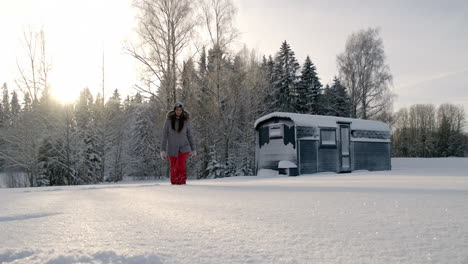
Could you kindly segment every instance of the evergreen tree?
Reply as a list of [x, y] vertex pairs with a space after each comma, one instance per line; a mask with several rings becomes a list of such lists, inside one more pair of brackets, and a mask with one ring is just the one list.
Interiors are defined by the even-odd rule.
[[123, 163], [124, 129], [125, 119], [124, 110], [122, 106], [120, 95], [117, 89], [113, 92], [113, 95], [106, 104], [105, 109], [106, 123], [105, 130], [106, 146], [105, 150], [106, 156], [105, 158], [106, 162], [106, 170], [105, 180], [110, 181], [121, 181], [123, 177], [124, 161]]
[[44, 140], [39, 150], [39, 163], [40, 169], [38, 179], [37, 186], [49, 186], [64, 185], [66, 182], [66, 177], [68, 173], [67, 168], [63, 165], [67, 163], [63, 158], [61, 151], [63, 148], [63, 144], [59, 141], [53, 139], [49, 137]]
[[23, 107], [23, 111], [25, 112], [29, 112], [32, 111], [32, 103], [30, 93], [26, 93], [24, 97]]
[[350, 117], [350, 107], [349, 98], [345, 87], [342, 85], [340, 80], [336, 76], [331, 87], [327, 85], [324, 92], [322, 108], [322, 114], [327, 115], [345, 117]]
[[317, 75], [315, 64], [314, 66], [308, 55], [302, 68], [300, 79], [297, 86], [296, 101], [295, 109], [297, 113], [316, 114], [320, 114], [320, 98], [319, 98], [322, 86]]
[[448, 145], [447, 154], [448, 156], [457, 157], [463, 157], [464, 155], [464, 149], [463, 142], [464, 140], [462, 131], [457, 129], [455, 125], [451, 123], [450, 135], [448, 139]]
[[195, 137], [198, 138], [198, 153], [200, 162], [197, 169], [198, 170], [197, 175], [198, 178], [206, 178], [208, 175], [207, 167], [210, 159], [210, 148], [213, 138], [205, 136], [211, 134], [210, 125], [213, 121], [212, 117], [213, 99], [212, 95], [209, 89], [209, 82], [207, 60], [205, 48], [203, 46], [198, 64], [198, 69], [197, 74], [195, 96], [196, 105], [195, 105], [192, 118], [198, 120], [194, 123]]
[[6, 122], [5, 121], [4, 107], [3, 106], [1, 102], [0, 103], [0, 128], [4, 127]]
[[132, 98], [131, 102], [136, 104], [139, 105], [137, 104], [142, 104], [143, 102], [143, 97], [142, 97], [140, 92], [137, 92], [135, 96]]
[[240, 171], [238, 176], [247, 176], [254, 175], [254, 172], [252, 164], [252, 160], [248, 160], [250, 159], [246, 157], [242, 160]]
[[80, 93], [80, 97], [75, 112], [75, 116], [77, 124], [79, 142], [79, 156], [80, 158], [78, 167], [79, 173], [77, 184], [95, 183], [99, 181], [102, 168], [102, 161], [99, 152], [99, 136], [93, 109], [93, 98], [88, 88], [86, 88]]
[[274, 61], [271, 55], [266, 59], [264, 55], [261, 66], [262, 80], [262, 88], [261, 86], [262, 96], [261, 101], [263, 101], [259, 110], [258, 117], [266, 114], [272, 111], [274, 106], [274, 102], [276, 101], [275, 97], [274, 76]]
[[291, 49], [288, 43], [284, 41], [281, 46], [279, 51], [275, 59], [275, 66], [273, 72], [273, 84], [274, 90], [273, 92], [274, 96], [272, 104], [271, 111], [294, 112], [294, 102], [296, 97], [297, 73], [300, 67], [295, 57], [295, 53]]
[[192, 59], [190, 58], [189, 60], [183, 63], [183, 68], [181, 76], [181, 93], [180, 97], [182, 102], [184, 102], [187, 107], [190, 108], [195, 105], [194, 98], [194, 88], [197, 76], [196, 77], [196, 72], [194, 63]]
[[153, 122], [151, 109], [148, 103], [140, 103], [134, 102], [135, 108], [131, 114], [130, 123], [130, 139], [129, 137], [130, 153], [129, 176], [146, 177], [154, 176], [158, 166], [158, 160], [155, 159], [159, 153], [157, 149], [158, 144], [154, 134], [155, 126]]
[[442, 157], [446, 157], [450, 156], [449, 148], [450, 144], [451, 132], [450, 124], [449, 120], [445, 114], [442, 114], [441, 122], [438, 129], [437, 134], [437, 148], [438, 156]]
[[[159, 154], [161, 143], [161, 139], [163, 127], [166, 119], [167, 112], [165, 108], [163, 108], [158, 100], [155, 96], [150, 96], [148, 103], [148, 110], [150, 118], [150, 122], [154, 124], [153, 132], [155, 143], [155, 148], [157, 156], [153, 159], [157, 165], [157, 167], [153, 174], [159, 177], [164, 176], [169, 176], [169, 165], [167, 161], [159, 159]], [[193, 170], [187, 170], [191, 172]]]
[[207, 177], [211, 179], [218, 178], [222, 178], [225, 176], [226, 166], [220, 163], [218, 157], [216, 150], [216, 149], [213, 145], [209, 154], [209, 158], [210, 157], [207, 168]]
[[468, 133], [464, 133], [463, 136], [464, 140], [462, 141], [464, 141], [463, 146], [464, 157], [468, 157]]
[[7, 127], [10, 125], [11, 113], [11, 108], [10, 104], [8, 88], [6, 83], [4, 83], [2, 88], [3, 92], [3, 95], [2, 100], [0, 103], [0, 127], [2, 126]]
[[225, 177], [230, 177], [237, 176], [237, 167], [236, 163], [235, 158], [234, 156], [231, 156], [227, 159], [224, 171], [224, 173], [223, 173]]
[[208, 73], [207, 65], [207, 61], [206, 50], [204, 46], [201, 52], [200, 57], [198, 64], [198, 84], [200, 91], [199, 96], [204, 94], [208, 94], [208, 82], [207, 71]]
[[[5, 101], [4, 97], [4, 93], [2, 96], [2, 100], [0, 101], [0, 150], [6, 148], [6, 143], [2, 137], [1, 136], [1, 135], [5, 133], [7, 124], [8, 122], [6, 117], [4, 103], [3, 104], [1, 103]], [[5, 164], [5, 160], [0, 157], [0, 171], [3, 171], [3, 168]], [[4, 90], [6, 86], [6, 82], [3, 86]], [[8, 91], [7, 94], [8, 96]]]
[[106, 139], [105, 127], [106, 125], [105, 109], [103, 96], [99, 92], [93, 106], [93, 115], [95, 119], [96, 129], [98, 138], [97, 149], [98, 154], [101, 158], [101, 169], [99, 173], [99, 177], [98, 181], [103, 182], [105, 177], [106, 161], [105, 157], [106, 155], [105, 151]]
[[80, 142], [79, 142], [77, 130], [76, 120], [74, 116], [74, 105], [65, 105], [63, 113], [63, 123], [64, 127], [61, 135], [59, 138], [59, 142], [63, 142], [62, 158], [64, 161], [64, 166], [66, 170], [66, 184], [76, 184], [78, 181], [78, 172], [77, 165], [80, 159], [78, 147]]
[[13, 125], [17, 122], [18, 119], [21, 111], [21, 108], [16, 91], [13, 91], [10, 105], [10, 124]]

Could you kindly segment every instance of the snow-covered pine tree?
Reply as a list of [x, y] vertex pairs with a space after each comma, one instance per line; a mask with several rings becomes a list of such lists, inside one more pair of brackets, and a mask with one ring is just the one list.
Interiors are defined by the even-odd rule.
[[452, 156], [459, 157], [463, 157], [464, 155], [464, 134], [458, 131], [454, 131], [450, 140], [449, 151], [452, 155]]
[[[245, 128], [238, 125], [245, 116], [240, 113], [240, 110], [244, 108], [246, 102], [244, 99], [244, 95], [246, 87], [245, 83], [246, 77], [246, 58], [241, 58], [242, 51], [241, 53], [235, 56], [233, 62], [229, 65], [228, 82], [228, 87], [225, 98], [224, 106], [220, 116], [222, 127], [220, 134], [222, 135], [221, 146], [223, 150], [221, 160], [226, 163], [230, 162], [234, 164], [238, 153], [239, 153], [239, 145], [237, 139], [239, 134], [245, 133]], [[247, 53], [249, 51], [245, 50], [242, 52]]]
[[45, 139], [43, 143], [39, 150], [39, 172], [36, 185], [39, 186], [49, 186], [51, 181], [50, 179], [53, 172], [51, 171], [54, 170], [50, 168], [51, 163], [49, 159], [49, 152], [52, 148], [49, 139]]
[[[6, 143], [2, 137], [1, 136], [1, 135], [5, 133], [6, 128], [7, 124], [7, 119], [5, 113], [6, 110], [5, 109], [4, 104], [1, 103], [4, 102], [4, 92], [2, 95], [2, 100], [0, 100], [0, 145], [0, 149], [5, 149], [6, 145]], [[2, 157], [2, 155], [0, 155], [0, 171], [3, 171], [4, 169], [5, 161]], [[4, 89], [6, 85], [6, 82], [3, 86]], [[8, 96], [8, 91], [7, 94]], [[8, 109], [9, 111], [9, 106]]]
[[131, 107], [131, 100], [129, 95], [126, 95], [128, 96], [124, 99], [123, 104], [123, 111], [126, 111], [130, 109]]
[[106, 144], [105, 148], [106, 158], [105, 156], [106, 164], [106, 170], [105, 181], [118, 181], [122, 180], [123, 176], [124, 161], [123, 160], [124, 133], [125, 117], [121, 101], [120, 95], [117, 89], [115, 89], [112, 97], [111, 97], [106, 104], [105, 109], [106, 122], [105, 131]]
[[209, 155], [210, 158], [208, 164], [206, 171], [207, 169], [207, 177], [211, 179], [217, 178], [221, 178], [225, 176], [226, 166], [220, 163], [219, 160], [216, 150], [216, 146], [212, 146]]
[[21, 110], [21, 106], [19, 102], [18, 96], [15, 90], [12, 92], [12, 96], [10, 104], [10, 125], [12, 125], [14, 126], [16, 122], [18, 122]]
[[248, 158], [244, 158], [242, 161], [240, 168], [239, 172], [238, 170], [238, 175], [241, 176], [250, 176], [254, 175], [254, 169], [253, 160]]
[[437, 150], [438, 156], [443, 157], [448, 157], [450, 154], [448, 150], [449, 150], [450, 141], [451, 135], [450, 123], [449, 120], [445, 114], [441, 114], [441, 120], [438, 128], [437, 135]]
[[63, 125], [61, 134], [58, 139], [63, 142], [62, 159], [64, 162], [63, 166], [65, 167], [66, 171], [66, 183], [69, 185], [76, 184], [78, 177], [78, 171], [77, 166], [79, 159], [78, 153], [79, 151], [79, 142], [76, 123], [76, 120], [74, 116], [74, 107], [71, 103], [70, 105], [64, 105], [63, 118], [62, 125]]
[[143, 98], [140, 92], [137, 92], [136, 95], [131, 98], [131, 102], [136, 104], [137, 105], [142, 104], [143, 102]]
[[23, 102], [23, 112], [31, 112], [32, 110], [32, 102], [31, 97], [29, 93], [27, 93], [24, 95]]
[[101, 168], [99, 173], [99, 177], [98, 181], [103, 183], [105, 176], [106, 163], [105, 156], [105, 149], [106, 139], [105, 126], [106, 122], [104, 100], [103, 96], [99, 92], [96, 97], [95, 103], [93, 105], [92, 109], [94, 117], [94, 122], [95, 122], [98, 139], [97, 148], [98, 153], [101, 159]]
[[235, 143], [233, 147], [236, 168], [236, 175], [245, 175], [244, 172], [254, 168], [249, 160], [254, 160], [255, 156], [255, 134], [253, 129], [245, 129], [252, 126], [255, 121], [266, 109], [266, 104], [263, 100], [267, 90], [271, 87], [266, 80], [266, 74], [268, 74], [268, 61], [264, 56], [262, 64], [258, 62], [255, 52], [251, 51], [250, 53], [246, 52], [241, 53], [241, 58], [244, 62], [241, 68], [245, 76], [241, 77], [234, 77], [233, 81], [237, 80], [244, 80], [240, 86], [241, 90], [240, 95], [241, 99], [237, 106], [238, 109], [235, 118], [235, 123], [232, 143]]
[[408, 157], [409, 150], [408, 147], [410, 143], [408, 128], [408, 112], [407, 108], [401, 108], [395, 115], [395, 129], [392, 135], [392, 155], [398, 157]]
[[224, 177], [231, 177], [236, 176], [238, 175], [237, 170], [236, 159], [232, 154], [227, 160], [225, 165], [225, 169], [223, 175], [224, 173]]
[[[8, 159], [8, 167], [13, 170], [19, 170], [23, 171], [27, 174], [28, 182], [28, 186], [36, 186], [39, 169], [39, 162], [38, 158], [39, 148], [41, 145], [45, 135], [45, 129], [44, 122], [37, 116], [40, 115], [39, 111], [31, 111], [26, 108], [21, 111], [19, 120], [8, 128], [1, 136], [7, 143], [4, 149], [0, 149], [0, 156]], [[38, 100], [31, 105], [31, 109], [37, 109]]]
[[335, 76], [332, 88], [334, 90], [335, 98], [335, 103], [334, 103], [336, 111], [336, 116], [345, 117], [350, 117], [350, 110], [351, 108], [349, 96], [347, 92], [346, 87], [344, 87], [339, 79]]
[[300, 79], [297, 85], [296, 93], [295, 108], [294, 106], [295, 112], [309, 114], [321, 114], [320, 107], [321, 84], [317, 74], [315, 65], [312, 62], [309, 56], [307, 56], [301, 71]]
[[154, 134], [155, 126], [152, 116], [150, 105], [147, 103], [138, 102], [136, 99], [132, 104], [133, 108], [130, 114], [129, 123], [130, 127], [129, 150], [130, 161], [129, 162], [128, 175], [139, 178], [145, 178], [154, 177], [159, 165], [157, 160], [158, 152], [157, 148], [158, 144]]
[[464, 133], [463, 136], [464, 140], [463, 138], [463, 149], [464, 155], [462, 156], [467, 157], [468, 157], [468, 133]]
[[280, 49], [275, 58], [275, 64], [273, 72], [273, 84], [274, 89], [273, 93], [274, 95], [272, 105], [270, 112], [278, 111], [287, 112], [294, 112], [294, 102], [296, 97], [297, 75], [300, 66], [295, 57], [295, 54], [285, 40], [281, 45]]
[[4, 83], [2, 87], [3, 97], [2, 95], [2, 100], [0, 103], [1, 107], [0, 108], [0, 126], [7, 127], [10, 125], [11, 109], [10, 104], [9, 93], [8, 88], [6, 83]]
[[102, 162], [99, 152], [99, 135], [95, 120], [95, 114], [93, 110], [93, 98], [88, 88], [85, 88], [80, 94], [79, 100], [75, 110], [75, 117], [77, 125], [77, 130], [79, 141], [79, 145], [78, 180], [77, 184], [96, 183], [101, 178]]
[[208, 176], [207, 169], [210, 158], [210, 147], [213, 143], [214, 139], [208, 135], [212, 134], [210, 130], [210, 126], [213, 125], [213, 97], [208, 87], [209, 83], [206, 52], [204, 46], [199, 57], [197, 76], [195, 90], [195, 104], [192, 109], [192, 119], [197, 121], [193, 125], [195, 133], [195, 136], [198, 140], [198, 147], [199, 163], [197, 167], [197, 178], [207, 178]]
[[66, 166], [64, 166], [66, 162], [63, 155], [62, 150], [64, 149], [63, 144], [60, 140], [56, 140], [51, 137], [47, 137], [43, 142], [39, 150], [39, 164], [40, 168], [39, 175], [37, 181], [38, 186], [49, 186], [63, 185], [67, 183], [67, 177], [68, 172]]
[[326, 115], [333, 116], [334, 114], [334, 109], [332, 106], [332, 101], [334, 96], [330, 86], [329, 84], [326, 84], [323, 90], [323, 94], [321, 96], [321, 103], [320, 101], [321, 107], [321, 113], [322, 115]]
[[258, 113], [257, 117], [264, 115], [270, 112], [275, 106], [275, 100], [273, 72], [274, 70], [274, 62], [272, 56], [270, 55], [267, 60], [264, 55], [261, 66], [262, 79], [261, 80], [261, 96], [256, 99], [261, 101], [258, 108]]
[[0, 102], [0, 128], [4, 127], [6, 122], [5, 121], [5, 117], [4, 108], [2, 102]]
[[44, 131], [37, 131], [39, 132], [38, 136], [42, 138], [38, 152], [39, 173], [36, 184], [37, 186], [58, 185], [63, 185], [66, 174], [60, 165], [60, 154], [59, 152], [62, 148], [56, 142], [60, 133], [60, 128], [58, 124], [60, 123], [61, 106], [52, 98], [49, 87], [45, 86], [40, 98], [39, 103], [33, 114], [36, 121], [42, 123]]
[[327, 115], [345, 117], [349, 117], [351, 108], [348, 95], [345, 87], [342, 85], [340, 80], [335, 76], [333, 82], [332, 86], [327, 86], [324, 92], [323, 107], [323, 114]]
[[183, 67], [181, 77], [181, 93], [179, 97], [181, 101], [185, 103], [185, 106], [189, 109], [195, 105], [195, 96], [194, 94], [196, 78], [197, 78], [195, 67], [195, 65], [191, 57], [190, 59], [185, 62], [183, 62]]
[[157, 170], [153, 171], [153, 175], [155, 175], [160, 178], [169, 176], [169, 163], [165, 160], [161, 160], [159, 156], [160, 149], [161, 143], [161, 139], [163, 128], [166, 118], [167, 113], [166, 109], [162, 107], [156, 96], [150, 96], [148, 103], [148, 109], [150, 116], [151, 121], [154, 125], [153, 132], [155, 143], [156, 156], [154, 157], [154, 161], [157, 165]]

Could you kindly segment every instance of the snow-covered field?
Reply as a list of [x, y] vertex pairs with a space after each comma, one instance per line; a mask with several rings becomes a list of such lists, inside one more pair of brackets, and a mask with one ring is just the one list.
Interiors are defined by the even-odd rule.
[[9, 189], [0, 189], [0, 263], [468, 263], [468, 158], [445, 159], [392, 159], [393, 170], [382, 172], [359, 171], [348, 174], [326, 173], [295, 177], [274, 176], [242, 177], [215, 180], [189, 181], [187, 186], [172, 186], [167, 182], [139, 182], [85, 186]]

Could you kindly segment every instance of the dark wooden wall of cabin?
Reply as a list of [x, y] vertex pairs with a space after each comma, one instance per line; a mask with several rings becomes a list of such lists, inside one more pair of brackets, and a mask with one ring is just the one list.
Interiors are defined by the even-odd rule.
[[318, 141], [314, 140], [300, 140], [299, 143], [299, 160], [300, 174], [309, 174], [316, 173], [317, 171], [317, 151]]
[[372, 171], [379, 170], [391, 170], [390, 143], [380, 142], [351, 142], [352, 152], [353, 150], [352, 161], [352, 170], [368, 170]]
[[329, 149], [331, 148], [324, 148], [320, 149], [319, 147], [318, 166], [318, 172], [337, 172], [338, 170], [338, 163], [339, 161], [338, 152], [337, 148]]

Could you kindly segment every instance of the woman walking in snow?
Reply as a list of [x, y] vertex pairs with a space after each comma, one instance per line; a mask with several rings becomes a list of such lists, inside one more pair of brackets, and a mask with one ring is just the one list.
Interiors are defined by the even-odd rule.
[[194, 157], [196, 156], [195, 143], [192, 134], [192, 129], [189, 113], [184, 110], [184, 105], [180, 102], [175, 104], [174, 110], [167, 113], [167, 118], [165, 122], [162, 137], [161, 150], [160, 154], [161, 158], [165, 160], [169, 155], [170, 167], [170, 178], [172, 184], [185, 184], [187, 176], [186, 173], [186, 161], [190, 153]]

